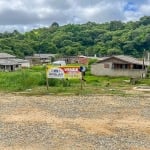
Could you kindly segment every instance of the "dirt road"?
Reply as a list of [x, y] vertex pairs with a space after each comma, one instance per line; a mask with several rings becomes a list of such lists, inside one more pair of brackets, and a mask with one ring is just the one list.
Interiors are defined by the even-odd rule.
[[0, 149], [3, 150], [120, 150], [150, 150], [150, 95], [146, 94], [142, 94], [141, 96], [92, 96], [19, 96], [11, 94], [4, 94], [0, 93]]

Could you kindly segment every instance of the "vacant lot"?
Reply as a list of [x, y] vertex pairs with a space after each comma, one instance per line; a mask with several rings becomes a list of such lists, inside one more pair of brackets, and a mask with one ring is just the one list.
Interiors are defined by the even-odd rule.
[[44, 96], [22, 96], [10, 94], [0, 94], [0, 149], [5, 150], [120, 150], [118, 149], [125, 150], [129, 149], [132, 150], [150, 150], [150, 95], [147, 93], [138, 92], [135, 96], [105, 96], [101, 95], [93, 96], [50, 96], [52, 95]]

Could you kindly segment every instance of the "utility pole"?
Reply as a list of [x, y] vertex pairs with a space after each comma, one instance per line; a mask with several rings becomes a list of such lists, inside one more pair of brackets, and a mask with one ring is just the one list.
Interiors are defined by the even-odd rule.
[[143, 62], [142, 67], [143, 73], [142, 74], [142, 78], [144, 78], [145, 72], [145, 50], [144, 48], [143, 57]]

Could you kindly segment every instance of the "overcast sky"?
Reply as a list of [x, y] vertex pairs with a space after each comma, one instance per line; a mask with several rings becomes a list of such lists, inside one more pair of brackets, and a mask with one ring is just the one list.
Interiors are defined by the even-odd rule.
[[61, 25], [71, 23], [80, 24], [85, 23], [89, 21], [100, 23], [107, 22], [114, 20], [129, 21], [133, 21], [137, 20], [141, 17], [146, 15], [150, 15], [150, 0], [0, 0], [0, 32], [8, 31], [12, 31], [15, 29], [21, 32], [32, 30], [33, 28], [37, 28], [45, 26], [50, 26], [53, 22], [57, 22]]

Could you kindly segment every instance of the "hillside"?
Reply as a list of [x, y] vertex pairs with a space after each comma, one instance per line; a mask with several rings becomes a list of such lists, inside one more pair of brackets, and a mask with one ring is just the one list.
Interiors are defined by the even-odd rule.
[[141, 20], [134, 22], [130, 22], [124, 23], [120, 21], [112, 21], [107, 23], [99, 24], [93, 22], [89, 22], [85, 24], [70, 24], [62, 26], [55, 22], [51, 26], [47, 28], [43, 28], [35, 29], [29, 32], [23, 33], [19, 33], [16, 29], [11, 33], [6, 32], [4, 33], [0, 33], [0, 52], [5, 52], [16, 55], [23, 58], [24, 56], [31, 55], [34, 53], [56, 53], [60, 55], [76, 55], [81, 54], [91, 56], [95, 55], [100, 56], [110, 55], [115, 54], [122, 54], [131, 55], [137, 57], [141, 57], [144, 50], [150, 50], [150, 16], [146, 16], [139, 19]]

